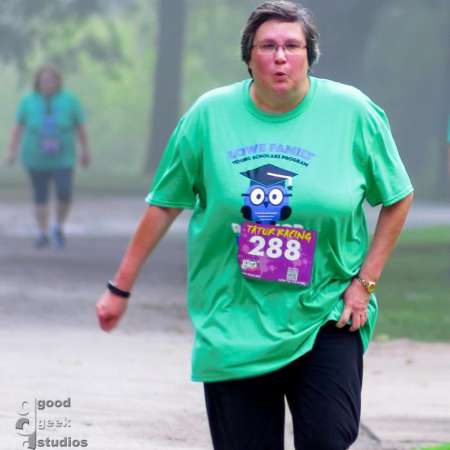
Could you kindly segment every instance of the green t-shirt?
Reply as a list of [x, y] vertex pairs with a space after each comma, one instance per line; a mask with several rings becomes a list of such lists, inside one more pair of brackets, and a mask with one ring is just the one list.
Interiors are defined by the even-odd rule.
[[[179, 122], [168, 143], [146, 199], [148, 203], [164, 207], [193, 208], [189, 226], [187, 250], [188, 276], [187, 307], [195, 332], [192, 359], [192, 381], [215, 381], [255, 376], [278, 369], [310, 350], [321, 326], [328, 320], [338, 320], [343, 310], [342, 295], [360, 269], [368, 249], [368, 233], [363, 206], [365, 199], [372, 205], [391, 205], [411, 193], [413, 188], [397, 151], [385, 113], [356, 88], [310, 76], [311, 85], [307, 95], [295, 109], [283, 114], [269, 114], [258, 109], [249, 95], [250, 79], [213, 90], [201, 96]], [[237, 242], [241, 223], [259, 217], [257, 209], [249, 204], [248, 189], [272, 173], [290, 175], [280, 180], [280, 189], [289, 184], [290, 193], [281, 204], [290, 208], [289, 216], [278, 214], [276, 223], [316, 231], [317, 237], [310, 284], [305, 286], [249, 278], [241, 274], [237, 258]], [[369, 320], [360, 331], [365, 350], [371, 338], [377, 315], [376, 297], [372, 293], [369, 308]], [[260, 180], [248, 176], [257, 169], [266, 173]], [[246, 204], [247, 219], [242, 216]]]
[[[80, 103], [73, 94], [65, 90], [61, 90], [46, 101], [42, 95], [35, 91], [24, 96], [20, 102], [17, 113], [17, 120], [24, 128], [21, 145], [21, 160], [26, 168], [37, 170], [49, 170], [74, 167], [76, 160], [75, 130], [84, 122], [84, 115]], [[51, 115], [54, 122], [55, 134], [59, 142], [59, 150], [57, 154], [49, 154], [42, 151], [41, 144], [44, 123], [47, 114]]]

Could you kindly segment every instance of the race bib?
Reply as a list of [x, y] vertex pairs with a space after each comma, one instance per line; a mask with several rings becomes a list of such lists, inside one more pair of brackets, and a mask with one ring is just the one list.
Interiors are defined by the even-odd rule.
[[50, 156], [54, 156], [60, 153], [60, 141], [57, 137], [43, 136], [42, 135], [40, 145], [41, 151], [42, 153]]
[[50, 156], [55, 156], [59, 154], [61, 150], [61, 143], [55, 118], [53, 114], [48, 114], [44, 116], [42, 126], [40, 132], [40, 149], [43, 154]]
[[283, 282], [300, 285], [308, 285], [311, 281], [312, 270], [317, 232], [310, 230], [275, 225], [259, 224], [245, 221], [241, 226], [241, 230], [238, 245], [238, 261], [242, 274], [248, 277], [270, 281]]

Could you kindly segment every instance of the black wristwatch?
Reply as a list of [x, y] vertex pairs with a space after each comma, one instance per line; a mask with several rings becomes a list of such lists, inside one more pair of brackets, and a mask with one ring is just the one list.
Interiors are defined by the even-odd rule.
[[131, 294], [132, 293], [121, 289], [116, 286], [112, 280], [109, 280], [106, 286], [109, 290], [112, 293], [123, 298], [129, 298]]

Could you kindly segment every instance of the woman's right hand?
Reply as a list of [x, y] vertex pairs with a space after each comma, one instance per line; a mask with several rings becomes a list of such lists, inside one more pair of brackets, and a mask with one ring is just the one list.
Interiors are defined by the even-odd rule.
[[[123, 258], [119, 268], [113, 280], [117, 280], [120, 286], [124, 287], [129, 291], [133, 285], [139, 273], [141, 268], [148, 256], [168, 229], [177, 216], [181, 213], [182, 209], [172, 208], [166, 208], [150, 205], [146, 210], [131, 241]], [[97, 303], [97, 315], [100, 326], [104, 331], [111, 331], [117, 324], [126, 311], [128, 304], [128, 299], [116, 295], [108, 290], [100, 297]]]
[[96, 305], [97, 315], [100, 327], [105, 331], [109, 332], [115, 327], [116, 327], [119, 321], [126, 311], [128, 306], [128, 299], [114, 294], [107, 289], [104, 294], [101, 296]]

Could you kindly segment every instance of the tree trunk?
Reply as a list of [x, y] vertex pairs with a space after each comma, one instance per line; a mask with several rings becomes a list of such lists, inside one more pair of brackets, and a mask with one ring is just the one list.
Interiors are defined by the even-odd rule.
[[154, 173], [170, 135], [179, 117], [182, 83], [183, 47], [186, 22], [186, 9], [185, 0], [159, 0], [159, 8], [158, 12], [159, 24], [156, 65], [155, 65], [151, 131], [148, 143], [147, 154], [145, 165], [146, 172]]

